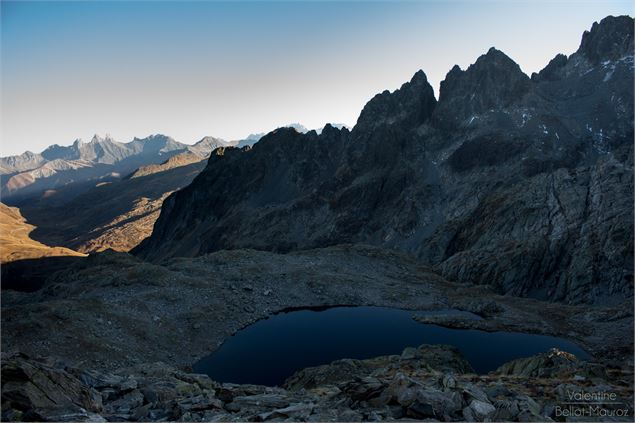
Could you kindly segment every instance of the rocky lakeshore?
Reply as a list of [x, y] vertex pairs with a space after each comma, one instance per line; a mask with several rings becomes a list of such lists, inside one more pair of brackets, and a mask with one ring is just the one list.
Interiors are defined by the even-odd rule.
[[[105, 252], [81, 260], [50, 277], [39, 291], [28, 293], [4, 291], [2, 296], [3, 332], [3, 409], [7, 420], [29, 419], [70, 420], [87, 419], [130, 420], [330, 420], [339, 421], [409, 419], [470, 420], [494, 419], [543, 421], [553, 416], [558, 394], [571, 383], [580, 389], [598, 386], [620, 393], [625, 402], [632, 403], [633, 327], [632, 304], [615, 307], [583, 307], [494, 294], [485, 286], [453, 283], [404, 254], [368, 246], [346, 245], [285, 254], [248, 250], [223, 251], [191, 259], [172, 259], [162, 265], [149, 264], [125, 253]], [[418, 320], [454, 327], [536, 333], [558, 336], [574, 341], [594, 357], [588, 364], [558, 353], [556, 362], [569, 364], [546, 372], [545, 355], [518, 364], [508, 365], [489, 375], [475, 375], [466, 361], [453, 349], [426, 347], [421, 351], [408, 349], [403, 355], [365, 360], [344, 360], [315, 369], [306, 369], [289, 378], [283, 387], [220, 385], [203, 375], [192, 376], [191, 364], [216, 349], [240, 328], [288, 308], [345, 304], [385, 306], [412, 310]], [[44, 403], [20, 403], [30, 396], [19, 393], [34, 377], [64, 398], [37, 395]], [[142, 393], [149, 384], [163, 391], [157, 396]], [[461, 310], [462, 314], [418, 313], [450, 309]], [[70, 388], [55, 387], [70, 382]]]
[[227, 338], [249, 324], [288, 308], [343, 305], [362, 305], [381, 306], [420, 311], [454, 309], [468, 311], [481, 319], [465, 319], [439, 314], [425, 315], [426, 322], [455, 327], [534, 333], [563, 337], [577, 343], [593, 356], [608, 360], [632, 360], [633, 342], [633, 306], [628, 304], [612, 307], [592, 307], [560, 304], [495, 294], [486, 286], [451, 283], [405, 254], [368, 246], [345, 245], [321, 249], [282, 254], [249, 250], [223, 251], [196, 258], [171, 259], [162, 266], [144, 262], [126, 253], [105, 252], [82, 259], [50, 277], [43, 288], [33, 293], [4, 291], [2, 297], [2, 350], [62, 358], [69, 363], [104, 370], [110, 370], [160, 360], [183, 370], [214, 350]]
[[180, 371], [164, 363], [150, 363], [109, 373], [88, 369], [80, 369], [57, 362], [34, 359], [24, 355], [2, 356], [2, 421], [9, 421], [271, 421], [550, 421], [578, 421], [568, 403], [574, 398], [592, 393], [612, 396], [615, 400], [609, 405], [591, 401], [590, 406], [597, 406], [598, 415], [614, 421], [632, 421], [633, 405], [632, 368], [606, 368], [597, 364], [578, 361], [575, 356], [556, 350], [506, 364], [488, 375], [476, 375], [454, 347], [442, 345], [423, 345], [417, 348], [408, 348], [400, 355], [378, 357], [367, 360], [340, 360], [327, 365], [302, 370], [291, 377], [280, 387], [215, 383], [206, 376]]

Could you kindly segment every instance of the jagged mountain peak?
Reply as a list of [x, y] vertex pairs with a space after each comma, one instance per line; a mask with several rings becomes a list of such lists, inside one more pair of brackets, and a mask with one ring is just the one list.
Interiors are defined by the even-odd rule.
[[616, 60], [628, 54], [633, 54], [634, 46], [634, 20], [629, 16], [609, 16], [598, 22], [594, 22], [590, 30], [583, 33], [581, 43], [578, 52], [585, 56], [591, 63], [592, 65], [596, 65], [605, 60]]
[[[593, 79], [596, 71], [601, 69], [605, 77], [598, 81], [592, 82], [591, 85], [601, 82], [606, 82], [610, 80], [617, 66], [622, 67], [628, 66], [628, 62], [632, 63], [632, 58], [634, 54], [634, 20], [629, 16], [609, 16], [593, 24], [590, 31], [585, 31], [582, 37], [580, 45], [577, 51], [568, 57], [563, 54], [556, 55], [545, 68], [538, 73], [531, 74], [533, 82], [557, 81], [575, 75]], [[625, 72], [632, 72], [628, 68]]]
[[193, 145], [187, 146], [187, 150], [199, 157], [203, 158], [209, 156], [211, 152], [220, 147], [236, 144], [237, 143], [230, 143], [220, 138], [209, 136], [205, 136], [200, 140]]
[[295, 130], [300, 133], [305, 133], [309, 131], [310, 130], [303, 125], [299, 123], [292, 123], [284, 126], [284, 127], [296, 129]]
[[325, 137], [330, 137], [335, 135], [342, 131], [347, 133], [350, 131], [349, 130], [345, 125], [328, 123], [324, 125], [324, 127], [319, 131], [319, 135]]
[[568, 58], [566, 55], [559, 53], [548, 63], [546, 67], [541, 70], [540, 72], [532, 74], [531, 79], [537, 82], [544, 81], [551, 81], [555, 80], [559, 78], [558, 74], [559, 70], [567, 64]]
[[475, 88], [487, 88], [491, 84], [496, 82], [487, 77], [509, 76], [514, 80], [528, 80], [529, 78], [522, 71], [517, 63], [503, 52], [492, 46], [486, 54], [479, 56], [475, 62], [464, 71], [456, 64], [447, 74], [445, 80], [441, 82], [440, 96], [439, 100], [442, 101], [448, 96], [455, 94], [451, 91], [455, 88], [456, 80], [463, 79], [468, 83], [475, 85]]
[[111, 142], [109, 143], [115, 142], [111, 135], [107, 134], [103, 135], [105, 136], [101, 136], [98, 134], [94, 134], [89, 144], [99, 144], [107, 142]]
[[424, 72], [420, 70], [413, 75], [410, 81], [405, 83], [398, 89], [393, 92], [386, 90], [374, 96], [364, 107], [354, 128], [358, 131], [367, 131], [372, 130], [383, 124], [393, 124], [398, 123], [411, 128], [420, 125], [430, 117], [436, 105], [436, 101], [432, 87], [429, 83]]
[[162, 134], [152, 134], [148, 136], [143, 138], [134, 137], [132, 142], [143, 143], [150, 143], [155, 144], [160, 143], [164, 144], [171, 143], [177, 143], [172, 137]]
[[464, 71], [457, 64], [450, 70], [440, 85], [439, 102], [435, 115], [436, 123], [446, 127], [453, 127], [472, 116], [480, 114], [488, 110], [501, 108], [521, 99], [529, 89], [530, 79], [521, 69], [518, 64], [503, 52], [492, 47]]
[[416, 72], [415, 73], [411, 79], [410, 82], [411, 85], [423, 85], [428, 84], [427, 76], [426, 75], [424, 71], [420, 69]]

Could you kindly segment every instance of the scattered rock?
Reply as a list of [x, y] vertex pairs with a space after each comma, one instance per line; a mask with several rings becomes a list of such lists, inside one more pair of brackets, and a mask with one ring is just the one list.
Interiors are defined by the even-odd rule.
[[[410, 420], [460, 421], [550, 421], [554, 411], [554, 394], [562, 400], [568, 392], [588, 389], [586, 380], [580, 380], [573, 375], [536, 377], [519, 375], [498, 376], [456, 372], [463, 364], [452, 347], [422, 345], [418, 348], [407, 349], [399, 356], [386, 356], [363, 360], [341, 360], [328, 365], [299, 372], [286, 382], [291, 389], [255, 385], [219, 384], [202, 375], [186, 373], [161, 363], [144, 364], [112, 373], [69, 367], [62, 364], [34, 359], [22, 354], [2, 356], [2, 421], [36, 420], [43, 421], [359, 421]], [[627, 404], [633, 396], [633, 384], [614, 384], [600, 380], [594, 389], [616, 392]], [[624, 380], [632, 379], [632, 367]], [[324, 372], [324, 377], [319, 379], [317, 369]], [[434, 368], [427, 363], [431, 357]]]

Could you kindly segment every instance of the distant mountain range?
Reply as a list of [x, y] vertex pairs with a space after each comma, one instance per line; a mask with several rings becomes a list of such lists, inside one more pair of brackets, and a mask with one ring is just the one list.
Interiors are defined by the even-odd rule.
[[70, 146], [52, 145], [39, 154], [26, 151], [23, 155], [0, 158], [0, 174], [2, 178], [2, 194], [3, 202], [18, 204], [30, 199], [56, 195], [59, 189], [73, 185], [73, 190], [64, 190], [69, 198], [99, 183], [121, 179], [141, 167], [156, 164], [160, 164], [176, 155], [187, 153], [203, 161], [215, 148], [234, 144], [212, 137], [206, 137], [193, 145], [182, 144], [165, 135], [153, 135], [142, 139], [136, 138], [127, 143], [119, 143], [108, 136], [102, 137], [96, 135], [87, 143], [77, 140]]
[[[188, 152], [173, 156], [162, 164], [143, 166], [125, 178], [97, 185], [77, 195], [72, 199], [60, 204], [44, 199], [29, 202], [21, 208], [23, 216], [35, 226], [30, 237], [49, 245], [61, 245], [81, 252], [90, 253], [107, 249], [127, 251], [149, 235], [158, 216], [163, 200], [171, 193], [188, 185], [200, 172], [205, 166], [205, 161]], [[65, 195], [62, 188], [59, 195]]]
[[[44, 197], [56, 197], [56, 203], [62, 203], [100, 183], [110, 182], [124, 178], [133, 173], [145, 172], [192, 163], [207, 158], [213, 150], [219, 147], [236, 146], [240, 148], [256, 144], [265, 133], [253, 134], [242, 140], [230, 141], [208, 136], [203, 138], [194, 145], [183, 144], [166, 135], [152, 135], [143, 139], [135, 138], [127, 143], [117, 142], [109, 136], [102, 137], [95, 135], [88, 144], [79, 139], [69, 146], [51, 145], [40, 153], [26, 152], [20, 155], [0, 158], [1, 191], [3, 202], [11, 204], [22, 205], [30, 201]], [[304, 133], [310, 131], [302, 125], [297, 123], [286, 125]], [[185, 155], [175, 160], [171, 157]], [[59, 189], [63, 189], [64, 195], [59, 194]]]

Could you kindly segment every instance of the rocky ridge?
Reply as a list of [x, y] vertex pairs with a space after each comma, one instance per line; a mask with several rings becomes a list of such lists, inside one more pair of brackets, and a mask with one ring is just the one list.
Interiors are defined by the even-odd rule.
[[580, 49], [569, 57], [559, 56], [539, 74], [529, 79], [507, 55], [493, 48], [465, 70], [454, 67], [443, 82], [438, 103], [422, 71], [394, 93], [379, 93], [365, 106], [353, 131], [326, 126], [322, 133], [278, 129], [262, 138], [252, 149], [223, 149], [211, 158], [206, 169], [186, 188], [167, 198], [152, 235], [134, 253], [156, 262], [171, 257], [191, 257], [222, 249], [253, 248], [282, 252], [352, 242], [368, 243], [404, 251], [415, 256], [452, 280], [490, 285], [502, 293], [576, 303], [620, 302], [633, 295], [633, 158], [633, 20], [629, 17], [607, 17], [585, 34]]

